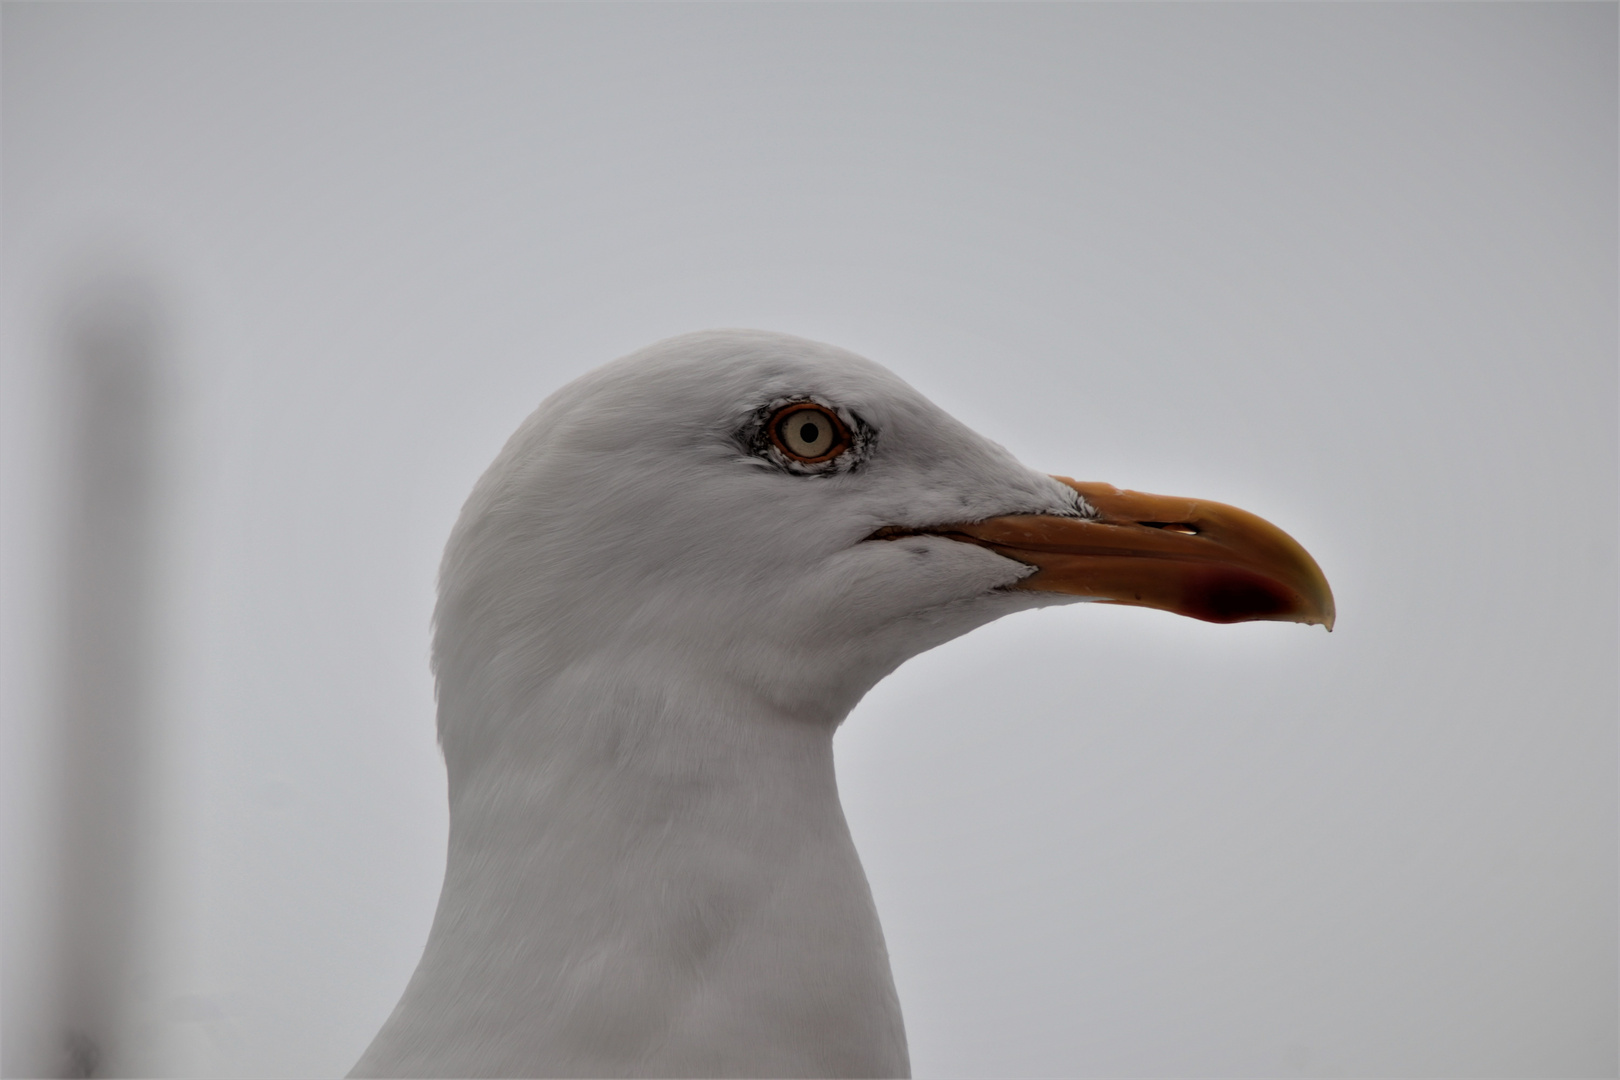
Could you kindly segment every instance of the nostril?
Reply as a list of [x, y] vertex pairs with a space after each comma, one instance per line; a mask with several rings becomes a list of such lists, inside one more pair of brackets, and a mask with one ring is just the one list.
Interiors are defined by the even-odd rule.
[[1185, 535], [1199, 535], [1200, 531], [1197, 526], [1186, 522], [1173, 522], [1141, 521], [1139, 525]]

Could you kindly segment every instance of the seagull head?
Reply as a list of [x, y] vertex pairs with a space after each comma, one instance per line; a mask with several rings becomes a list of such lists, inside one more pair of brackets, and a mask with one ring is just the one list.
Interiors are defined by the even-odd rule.
[[666, 340], [589, 373], [553, 394], [513, 435], [470, 496], [445, 550], [433, 652], [440, 697], [440, 732], [453, 778], [475, 745], [493, 752], [504, 729], [523, 724], [535, 696], [571, 686], [579, 694], [601, 693], [608, 673], [616, 692], [743, 697], [764, 714], [835, 726], [873, 684], [909, 657], [1016, 610], [1080, 601], [1143, 605], [1218, 622], [1270, 619], [1333, 625], [1333, 600], [1322, 572], [1299, 544], [1259, 517], [1213, 502], [1146, 495], [1042, 474], [962, 424], [884, 367], [842, 349], [778, 333], [711, 330]]

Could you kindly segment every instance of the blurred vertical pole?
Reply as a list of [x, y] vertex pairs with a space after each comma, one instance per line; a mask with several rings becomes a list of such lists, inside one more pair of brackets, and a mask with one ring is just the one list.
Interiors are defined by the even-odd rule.
[[142, 939], [149, 926], [155, 801], [150, 786], [156, 759], [154, 711], [156, 538], [162, 376], [155, 305], [142, 284], [127, 280], [103, 281], [82, 293], [68, 309], [61, 349], [69, 384], [67, 468], [61, 502], [58, 690], [55, 878], [47, 907], [58, 923], [47, 956], [54, 1005], [45, 1030], [54, 1033], [57, 1061], [40, 1063], [61, 1076], [129, 1075], [137, 1067], [128, 1046], [143, 962]]

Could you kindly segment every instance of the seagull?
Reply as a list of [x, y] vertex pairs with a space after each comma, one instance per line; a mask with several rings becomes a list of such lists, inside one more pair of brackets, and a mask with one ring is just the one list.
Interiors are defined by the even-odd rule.
[[1333, 626], [1334, 602], [1322, 570], [1296, 541], [1258, 516], [1210, 501], [1150, 495], [1038, 473], [952, 417], [882, 366], [837, 347], [765, 331], [719, 330], [676, 336], [608, 364], [559, 389], [520, 426], [473, 489], [445, 548], [433, 625], [438, 734], [447, 768], [450, 826], [443, 892], [418, 968], [352, 1076], [909, 1076], [907, 1040], [877, 911], [837, 796], [832, 737], [861, 696], [908, 658], [1010, 613], [1075, 600], [1144, 606], [1211, 621], [1280, 620]]

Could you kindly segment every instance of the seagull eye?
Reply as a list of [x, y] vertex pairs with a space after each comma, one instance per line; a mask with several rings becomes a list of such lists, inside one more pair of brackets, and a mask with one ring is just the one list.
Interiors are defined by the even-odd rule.
[[782, 408], [770, 421], [768, 427], [773, 441], [782, 453], [802, 463], [817, 463], [831, 459], [850, 447], [851, 439], [848, 429], [840, 419], [828, 409], [813, 403], [799, 403]]

